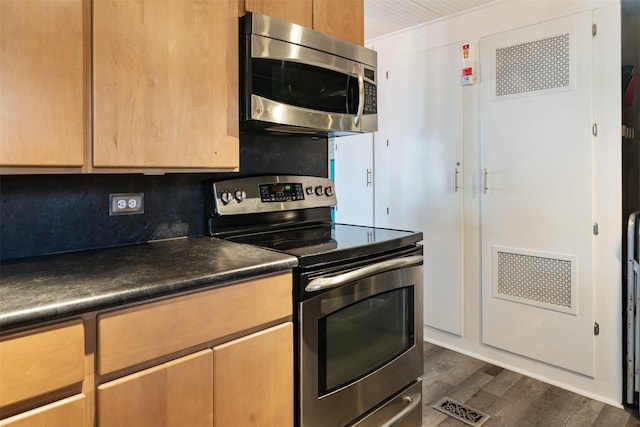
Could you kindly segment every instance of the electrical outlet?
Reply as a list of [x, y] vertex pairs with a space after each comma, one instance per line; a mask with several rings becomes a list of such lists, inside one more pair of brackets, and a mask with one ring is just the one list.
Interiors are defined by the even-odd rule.
[[109, 216], [118, 215], [125, 215], [140, 214], [144, 213], [144, 193], [119, 193], [115, 194], [109, 194]]

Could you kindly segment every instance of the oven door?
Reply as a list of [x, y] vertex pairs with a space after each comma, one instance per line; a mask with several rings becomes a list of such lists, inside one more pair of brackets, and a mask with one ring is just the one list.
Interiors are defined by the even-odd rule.
[[307, 286], [307, 291], [318, 290], [319, 294], [300, 302], [299, 354], [300, 426], [335, 426], [348, 424], [370, 411], [423, 375], [422, 291], [423, 275], [422, 255], [387, 260], [334, 276], [312, 280]]

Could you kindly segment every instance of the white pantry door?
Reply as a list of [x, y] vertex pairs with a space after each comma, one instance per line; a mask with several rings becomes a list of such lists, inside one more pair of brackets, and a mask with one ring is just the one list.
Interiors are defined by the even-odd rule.
[[480, 41], [482, 92], [482, 161], [484, 172], [482, 208], [482, 343], [590, 376], [594, 375], [594, 317], [592, 187], [592, 12], [575, 15], [487, 37]]
[[462, 132], [462, 87], [460, 81], [461, 45], [456, 43], [393, 59], [388, 66], [388, 81], [384, 98], [387, 102], [388, 152], [389, 170], [388, 227], [422, 231], [424, 236], [424, 325], [458, 335], [463, 335], [463, 238], [462, 201], [463, 197]]

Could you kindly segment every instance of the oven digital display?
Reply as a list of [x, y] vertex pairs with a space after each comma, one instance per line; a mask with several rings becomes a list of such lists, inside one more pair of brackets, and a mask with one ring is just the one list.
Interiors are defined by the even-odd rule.
[[263, 202], [283, 202], [303, 200], [305, 199], [302, 183], [275, 183], [273, 184], [265, 184], [259, 185], [261, 200]]

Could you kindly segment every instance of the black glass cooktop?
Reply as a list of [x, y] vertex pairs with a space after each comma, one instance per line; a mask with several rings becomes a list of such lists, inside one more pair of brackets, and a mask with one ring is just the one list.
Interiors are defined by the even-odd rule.
[[240, 243], [249, 244], [286, 253], [298, 257], [300, 265], [304, 266], [327, 262], [333, 262], [345, 259], [372, 255], [412, 245], [422, 240], [422, 233], [418, 232], [350, 225], [331, 223], [324, 223], [316, 225], [229, 237], [228, 239]]

